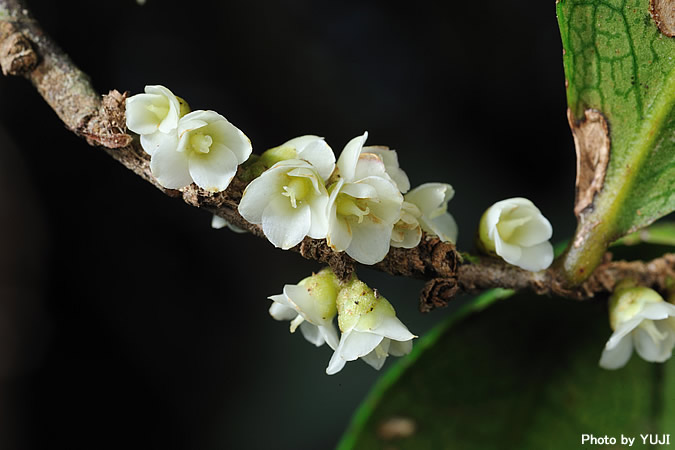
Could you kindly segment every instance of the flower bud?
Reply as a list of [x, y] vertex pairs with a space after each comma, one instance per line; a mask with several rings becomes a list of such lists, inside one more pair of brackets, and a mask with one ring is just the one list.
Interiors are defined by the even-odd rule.
[[363, 282], [354, 277], [337, 295], [338, 324], [343, 334], [326, 370], [329, 375], [339, 372], [347, 362], [360, 358], [377, 370], [381, 368], [388, 355], [401, 356], [409, 353], [412, 348], [412, 339], [416, 337], [401, 322], [396, 316], [393, 306], [383, 297], [371, 289]]
[[630, 358], [634, 347], [638, 354], [647, 361], [654, 362], [663, 362], [669, 359], [675, 346], [675, 305], [668, 303], [655, 291], [647, 287], [635, 286], [634, 282], [627, 280], [617, 286], [609, 301], [609, 307], [610, 325], [614, 332], [608, 341], [602, 354], [599, 364], [606, 369], [617, 369], [624, 366]]
[[548, 268], [553, 259], [553, 247], [548, 241], [552, 234], [552, 228], [550, 223], [529, 199], [521, 198], [512, 198], [495, 203], [482, 216], [479, 227], [479, 238], [478, 245], [484, 252], [500, 256], [508, 263], [530, 271], [538, 271]]

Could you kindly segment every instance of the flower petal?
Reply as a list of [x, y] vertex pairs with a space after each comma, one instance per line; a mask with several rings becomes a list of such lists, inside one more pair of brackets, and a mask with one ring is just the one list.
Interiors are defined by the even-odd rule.
[[245, 189], [239, 204], [238, 209], [241, 216], [249, 222], [254, 224], [258, 224], [262, 223], [262, 217], [264, 210], [271, 198], [277, 197], [282, 190], [282, 185], [285, 175], [285, 168], [276, 166], [267, 170], [260, 176], [252, 181]]
[[650, 335], [645, 330], [639, 327], [633, 331], [633, 341], [636, 350], [642, 359], [651, 362], [663, 362], [672, 356], [672, 347], [668, 348], [665, 344], [668, 344], [667, 339], [654, 341]]
[[407, 328], [396, 316], [391, 317], [384, 317], [380, 323], [381, 324], [371, 331], [378, 334], [395, 341], [407, 341], [416, 337]]
[[389, 353], [390, 355], [399, 357], [404, 356], [408, 354], [412, 351], [413, 343], [411, 339], [406, 341], [391, 341], [391, 344], [389, 348]]
[[429, 219], [423, 216], [423, 217], [419, 219], [420, 223], [425, 231], [430, 232], [438, 236], [442, 241], [455, 243], [458, 235], [458, 226], [453, 216], [448, 213], [445, 213], [432, 219]]
[[366, 355], [362, 356], [361, 359], [376, 370], [380, 370], [383, 366], [386, 361], [388, 354], [389, 356], [390, 340], [388, 339], [383, 339], [379, 346], [377, 348]]
[[349, 182], [355, 181], [354, 177], [357, 163], [364, 144], [368, 136], [366, 131], [362, 136], [358, 136], [349, 141], [343, 150], [337, 162], [338, 169], [343, 180]]
[[330, 146], [321, 138], [317, 138], [305, 144], [299, 152], [297, 158], [307, 161], [312, 165], [323, 180], [327, 180], [332, 173], [335, 167], [335, 156]]
[[368, 354], [380, 344], [384, 337], [378, 334], [363, 332], [352, 330], [351, 333], [344, 333], [337, 351], [340, 351], [340, 356], [347, 361], [351, 361]]
[[352, 238], [346, 253], [357, 261], [363, 264], [371, 265], [381, 261], [387, 254], [389, 250], [392, 230], [393, 226], [380, 223], [372, 222], [368, 217], [360, 224], [353, 222], [348, 223], [352, 229]]
[[331, 349], [335, 350], [339, 344], [339, 340], [337, 330], [335, 326], [332, 322], [323, 326], [319, 326], [319, 329], [324, 339]]
[[294, 209], [286, 197], [274, 197], [267, 205], [262, 216], [262, 225], [264, 234], [272, 244], [283, 249], [288, 249], [298, 244], [306, 236], [311, 224], [311, 211], [308, 205], [300, 205]]
[[315, 325], [305, 321], [300, 324], [300, 330], [307, 341], [313, 344], [318, 347], [322, 346], [325, 342], [324, 338], [318, 327]]
[[190, 153], [189, 158], [189, 170], [193, 180], [201, 188], [211, 192], [219, 192], [225, 190], [229, 185], [236, 172], [238, 164], [237, 158], [229, 148], [221, 144], [215, 142], [211, 145], [209, 153], [205, 154], [201, 154], [197, 152]]
[[517, 266], [529, 271], [536, 272], [548, 268], [553, 260], [554, 253], [552, 245], [547, 241], [531, 247], [522, 247], [521, 250], [522, 253], [520, 259], [516, 262], [511, 264], [517, 265]]
[[189, 169], [189, 162], [188, 157], [185, 153], [176, 151], [175, 147], [162, 145], [158, 147], [151, 157], [150, 167], [153, 175], [163, 187], [170, 189], [179, 189], [189, 185], [193, 182]]
[[[296, 318], [298, 314], [296, 310], [283, 304], [279, 302], [275, 301], [269, 308], [269, 313], [274, 319], [279, 321], [292, 320]], [[272, 296], [275, 297], [281, 297], [279, 296]]]
[[377, 154], [382, 160], [385, 166], [386, 172], [390, 176], [397, 186], [401, 193], [407, 193], [410, 189], [410, 183], [407, 174], [400, 167], [396, 150], [392, 150], [385, 147], [371, 146], [373, 147], [365, 147], [363, 151]]
[[611, 370], [617, 369], [623, 367], [629, 361], [633, 348], [633, 344], [631, 336], [623, 336], [623, 338], [616, 341], [616, 344], [612, 347], [606, 346], [602, 353], [599, 363], [600, 367]]

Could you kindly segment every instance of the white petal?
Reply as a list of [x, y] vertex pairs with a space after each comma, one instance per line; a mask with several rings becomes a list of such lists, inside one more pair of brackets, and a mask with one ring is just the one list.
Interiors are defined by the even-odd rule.
[[299, 152], [297, 158], [309, 162], [316, 170], [322, 179], [325, 180], [329, 178], [335, 167], [335, 156], [329, 145], [322, 139], [318, 138], [307, 143]]
[[311, 212], [311, 224], [307, 234], [310, 237], [314, 239], [323, 239], [327, 236], [329, 224], [327, 211], [328, 199], [327, 193], [324, 195], [313, 198], [309, 204]]
[[333, 318], [322, 318], [318, 310], [318, 306], [316, 301], [310, 294], [304, 286], [294, 285], [284, 285], [284, 295], [294, 304], [297, 311], [308, 321], [316, 325], [322, 325], [329, 322]]
[[327, 244], [334, 250], [339, 252], [344, 251], [348, 248], [352, 240], [352, 234], [350, 225], [347, 221], [337, 217], [335, 214], [330, 219], [329, 230], [326, 238], [327, 240]]
[[155, 113], [147, 108], [155, 102], [162, 102], [162, 97], [152, 94], [139, 94], [131, 97], [126, 100], [126, 124], [128, 129], [140, 135], [155, 133], [158, 129], [160, 120]]
[[510, 263], [529, 271], [536, 272], [548, 268], [553, 260], [554, 252], [551, 243], [547, 241], [531, 247], [521, 247], [521, 256], [519, 261]]
[[278, 302], [274, 302], [269, 309], [269, 314], [276, 320], [281, 321], [288, 320], [292, 320], [296, 318], [298, 314], [294, 309], [284, 305]]
[[363, 146], [369, 134], [366, 132], [361, 136], [356, 137], [349, 141], [343, 150], [337, 162], [338, 169], [342, 178], [343, 179], [348, 182], [354, 181], [354, 177], [357, 163]]
[[318, 347], [324, 345], [325, 341], [322, 334], [317, 326], [305, 321], [300, 324], [300, 330], [307, 341], [308, 341]]
[[289, 147], [295, 148], [298, 153], [305, 147], [310, 143], [316, 140], [323, 140], [323, 138], [315, 135], [303, 135], [305, 136], [300, 136], [292, 139], [279, 146], [280, 148]]
[[629, 361], [633, 349], [633, 345], [631, 336], [624, 336], [622, 339], [618, 340], [612, 348], [605, 347], [602, 353], [601, 358], [599, 363], [600, 367], [611, 370], [623, 367]]
[[355, 198], [377, 198], [378, 194], [377, 189], [369, 184], [363, 183], [346, 183], [342, 186], [341, 193], [348, 195]]
[[368, 217], [360, 224], [350, 220], [349, 224], [352, 229], [352, 238], [348, 248], [346, 250], [347, 254], [362, 264], [371, 265], [381, 261], [389, 253], [391, 234], [393, 226], [389, 225], [371, 222]]
[[372, 333], [366, 333], [353, 330], [352, 333], [344, 333], [337, 351], [340, 351], [340, 356], [347, 361], [351, 361], [356, 359], [369, 353], [379, 345], [383, 338], [383, 336]]
[[410, 183], [407, 174], [400, 168], [397, 154], [395, 150], [391, 150], [383, 147], [365, 147], [363, 152], [371, 152], [377, 154], [383, 161], [388, 175], [392, 178], [401, 192], [404, 193], [408, 192], [410, 188]]
[[650, 303], [644, 306], [641, 312], [640, 310], [639, 316], [646, 319], [655, 320], [660, 320], [675, 316], [675, 305], [664, 301], [660, 301], [658, 302]]
[[444, 183], [425, 183], [413, 189], [405, 195], [406, 201], [413, 203], [419, 208], [422, 214], [431, 217], [435, 216], [445, 211], [447, 203], [454, 195], [454, 190], [451, 185]]
[[423, 229], [428, 232], [437, 235], [442, 241], [456, 243], [458, 232], [458, 227], [452, 215], [445, 213], [432, 219], [430, 219], [423, 217], [419, 219]]
[[225, 190], [229, 185], [236, 172], [238, 164], [238, 160], [232, 151], [228, 147], [214, 142], [211, 146], [208, 154], [201, 154], [197, 152], [190, 153], [189, 158], [189, 170], [193, 180], [201, 188], [211, 192], [219, 192]]
[[529, 247], [548, 240], [552, 237], [552, 227], [549, 221], [540, 213], [533, 215], [531, 220], [516, 229], [510, 239], [510, 241], [522, 246]]
[[507, 262], [516, 266], [520, 260], [522, 255], [522, 251], [521, 247], [504, 242], [498, 234], [495, 237], [495, 249], [496, 253], [500, 256]]
[[393, 182], [386, 172], [386, 168], [383, 162], [379, 156], [373, 153], [366, 153], [362, 152], [358, 159], [353, 178], [356, 181], [371, 176], [378, 176], [384, 178]]
[[416, 337], [407, 328], [396, 316], [383, 318], [379, 326], [371, 331], [373, 332], [395, 341], [407, 341]]
[[269, 202], [262, 215], [262, 225], [264, 234], [272, 244], [283, 249], [288, 249], [298, 244], [306, 236], [311, 224], [311, 211], [308, 205], [300, 205], [294, 209], [286, 197], [276, 197]]
[[640, 317], [635, 317], [618, 326], [606, 344], [606, 348], [610, 350], [619, 345], [622, 339], [629, 334], [644, 320]]
[[168, 104], [169, 108], [165, 117], [160, 122], [158, 127], [160, 132], [164, 133], [168, 133], [176, 129], [180, 114], [180, 104], [176, 96], [166, 87], [159, 85], [150, 85], [145, 87], [145, 92], [149, 94], [154, 94], [159, 96], [162, 98], [162, 102]]
[[277, 197], [282, 190], [282, 182], [285, 176], [285, 168], [276, 166], [267, 170], [260, 176], [252, 181], [244, 190], [238, 209], [240, 215], [250, 223], [258, 224], [262, 223], [262, 216], [264, 210], [271, 199]]
[[245, 162], [249, 157], [252, 152], [252, 146], [250, 141], [246, 135], [222, 116], [218, 115], [218, 117], [213, 119], [213, 121], [209, 123], [208, 132], [212, 137], [214, 141], [227, 146], [235, 156], [239, 164]]
[[390, 339], [383, 339], [379, 346], [368, 354], [361, 357], [361, 359], [376, 370], [380, 370], [383, 366], [386, 361], [387, 357], [389, 353], [390, 343]]
[[408, 354], [412, 351], [413, 343], [412, 339], [405, 341], [391, 341], [389, 349], [389, 353], [390, 355], [399, 357], [404, 356]]
[[193, 181], [189, 171], [189, 164], [188, 155], [182, 152], [179, 152], [169, 146], [161, 146], [152, 154], [150, 165], [151, 171], [153, 175], [163, 187], [171, 189], [179, 189], [184, 187], [190, 185]]
[[212, 217], [211, 226], [212, 228], [216, 229], [220, 229], [224, 227], [228, 224], [228, 221], [221, 217], [214, 214]]
[[339, 340], [337, 330], [335, 326], [332, 322], [324, 326], [319, 326], [319, 329], [324, 339], [331, 349], [335, 350], [339, 344]]
[[675, 342], [675, 338], [670, 329], [666, 329], [657, 326], [658, 331], [665, 335], [665, 339], [654, 341], [652, 338], [643, 328], [639, 327], [633, 332], [633, 341], [636, 350], [640, 357], [649, 362], [664, 362], [669, 359], [672, 355], [673, 346]]
[[[331, 375], [335, 374], [342, 370], [346, 364], [346, 360], [343, 359], [338, 352], [337, 348], [333, 354], [326, 369], [326, 374]], [[339, 350], [339, 345], [338, 348]]]

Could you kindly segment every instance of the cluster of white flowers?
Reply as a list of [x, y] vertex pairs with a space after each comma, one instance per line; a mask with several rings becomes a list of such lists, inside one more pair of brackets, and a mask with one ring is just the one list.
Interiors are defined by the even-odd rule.
[[239, 205], [239, 213], [249, 222], [261, 225], [265, 236], [277, 247], [288, 249], [300, 243], [305, 236], [315, 239], [326, 239], [329, 246], [336, 251], [344, 251], [357, 261], [366, 264], [374, 264], [382, 260], [388, 253], [390, 246], [410, 248], [419, 244], [423, 230], [452, 242], [457, 238], [457, 227], [453, 218], [447, 212], [447, 203], [455, 192], [450, 185], [437, 183], [425, 184], [409, 192], [410, 184], [407, 175], [399, 166], [396, 151], [383, 147], [364, 147], [368, 133], [353, 139], [346, 145], [337, 161], [331, 148], [321, 137], [310, 135], [298, 137], [265, 152], [259, 160], [270, 167], [246, 187]]
[[[348, 283], [341, 284], [330, 269], [326, 268], [318, 273], [301, 281], [296, 285], [285, 285], [282, 294], [271, 296], [273, 303], [268, 312], [277, 320], [290, 320], [290, 332], [295, 332], [298, 327], [307, 340], [317, 346], [327, 343], [334, 352], [326, 370], [329, 375], [339, 372], [347, 362], [360, 358], [375, 369], [380, 370], [388, 355], [403, 356], [412, 350], [412, 341], [415, 337], [396, 316], [394, 309], [387, 300], [354, 276]], [[333, 321], [336, 316], [342, 333], [340, 339]]]
[[191, 112], [186, 102], [175, 95], [165, 86], [145, 86], [145, 93], [132, 96], [126, 100], [126, 123], [128, 129], [140, 135], [140, 141], [143, 148], [151, 157], [150, 167], [153, 175], [164, 188], [179, 189], [194, 183], [201, 188], [214, 193], [225, 190], [236, 173], [238, 166], [248, 159], [252, 151], [250, 140], [237, 128], [215, 111], [201, 110]]
[[643, 359], [650, 362], [664, 362], [670, 358], [675, 344], [675, 305], [667, 302], [655, 291], [649, 288], [636, 286], [632, 281], [626, 280], [617, 286], [610, 299], [610, 324], [614, 332], [606, 344], [599, 363], [604, 369], [617, 369], [623, 367], [629, 360], [634, 348]]

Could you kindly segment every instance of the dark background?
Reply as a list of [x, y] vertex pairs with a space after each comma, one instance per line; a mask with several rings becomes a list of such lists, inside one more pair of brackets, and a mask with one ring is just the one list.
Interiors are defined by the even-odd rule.
[[[69, 133], [25, 79], [0, 77], [0, 448], [119, 449], [327, 448], [334, 446], [352, 414], [379, 374], [361, 362], [349, 363], [340, 374], [330, 377], [323, 373], [331, 354], [327, 346], [317, 349], [268, 316], [268, 296], [320, 269], [320, 265], [274, 248], [264, 240], [209, 228], [210, 215], [165, 196], [98, 150]], [[427, 181], [451, 182], [457, 192], [449, 207], [460, 227], [459, 248], [469, 251], [480, 214], [493, 202], [518, 195], [532, 199], [554, 225], [554, 240], [561, 240], [573, 232], [574, 149], [565, 116], [564, 80], [554, 2], [407, 2], [401, 7], [385, 1], [334, 2], [312, 1], [193, 2], [150, 0], [142, 7], [131, 0], [71, 1], [28, 0], [35, 16], [103, 93], [114, 88], [139, 94], [146, 84], [163, 84], [187, 100], [194, 109], [215, 109], [248, 134], [257, 153], [304, 133], [323, 135], [338, 154], [349, 139], [368, 130], [370, 143], [394, 147], [414, 186]], [[394, 278], [364, 269], [360, 277], [388, 297], [411, 330], [420, 335], [448, 315], [449, 309], [422, 315], [415, 310], [421, 282]]]

